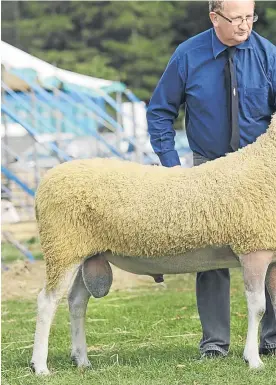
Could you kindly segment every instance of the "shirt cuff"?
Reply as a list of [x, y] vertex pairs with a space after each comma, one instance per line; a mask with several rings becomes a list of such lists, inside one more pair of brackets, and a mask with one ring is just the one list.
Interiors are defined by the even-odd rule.
[[173, 167], [179, 165], [181, 165], [179, 157], [177, 151], [173, 150], [167, 152], [166, 153], [158, 154], [161, 164], [166, 167]]

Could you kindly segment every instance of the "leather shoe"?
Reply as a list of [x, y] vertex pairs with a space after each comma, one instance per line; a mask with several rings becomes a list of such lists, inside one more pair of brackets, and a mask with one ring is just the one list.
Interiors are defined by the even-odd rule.
[[221, 352], [217, 350], [207, 350], [207, 351], [203, 353], [201, 357], [202, 359], [205, 358], [221, 358], [226, 356]]
[[276, 356], [276, 349], [275, 347], [273, 348], [260, 348], [259, 350], [259, 354], [262, 355], [269, 355]]

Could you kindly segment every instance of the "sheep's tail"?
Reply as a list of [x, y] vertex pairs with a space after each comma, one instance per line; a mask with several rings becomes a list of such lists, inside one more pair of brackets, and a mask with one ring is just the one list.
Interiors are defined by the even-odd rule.
[[77, 271], [78, 267], [82, 264], [82, 258], [77, 258], [73, 261], [68, 258], [65, 253], [62, 259], [60, 254], [51, 254], [51, 258], [48, 253], [44, 254], [46, 270], [46, 290], [51, 291], [61, 287], [66, 280], [68, 275], [72, 273], [72, 271]]
[[59, 270], [55, 269], [53, 270], [46, 261], [46, 276], [45, 289], [48, 294], [57, 292], [61, 294], [62, 295], [69, 290], [72, 284], [79, 267], [79, 265], [73, 265], [67, 269], [63, 269]]

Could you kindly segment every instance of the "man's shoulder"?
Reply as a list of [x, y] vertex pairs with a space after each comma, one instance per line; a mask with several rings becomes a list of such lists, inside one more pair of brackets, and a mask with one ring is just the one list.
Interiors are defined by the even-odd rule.
[[209, 29], [188, 39], [183, 42], [177, 47], [177, 51], [180, 56], [187, 54], [192, 51], [203, 47], [207, 47], [211, 46], [212, 42], [212, 29]]
[[258, 32], [252, 31], [250, 39], [251, 39], [252, 44], [255, 49], [259, 49], [266, 52], [270, 57], [271, 53], [272, 55], [276, 55], [276, 46], [270, 41], [257, 33]]

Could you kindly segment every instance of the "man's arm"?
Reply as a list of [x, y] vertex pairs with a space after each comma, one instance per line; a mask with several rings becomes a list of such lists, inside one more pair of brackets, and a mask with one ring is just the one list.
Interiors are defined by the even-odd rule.
[[272, 85], [273, 95], [272, 94], [273, 101], [272, 99], [274, 112], [276, 112], [276, 51], [272, 57], [271, 64], [271, 72], [270, 77]]
[[175, 140], [174, 142], [175, 132], [173, 124], [178, 115], [180, 106], [184, 103], [185, 86], [184, 71], [183, 67], [181, 66], [177, 51], [176, 51], [171, 58], [154, 92], [149, 104], [147, 112], [148, 129], [149, 131], [150, 139], [153, 149], [158, 156], [163, 166], [172, 167], [180, 164], [179, 157], [175, 149]]

